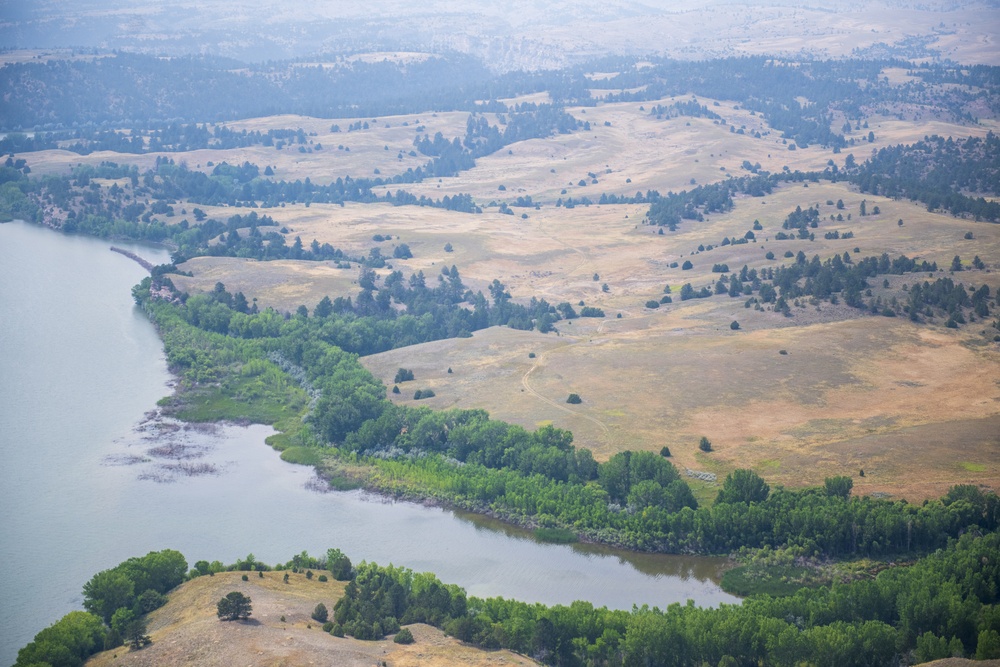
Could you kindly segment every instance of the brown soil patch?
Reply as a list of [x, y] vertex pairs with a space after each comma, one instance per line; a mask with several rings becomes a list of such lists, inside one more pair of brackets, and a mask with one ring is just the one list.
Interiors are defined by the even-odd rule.
[[[184, 584], [171, 594], [167, 605], [151, 614], [149, 630], [154, 643], [140, 651], [129, 651], [123, 647], [96, 655], [87, 662], [88, 667], [144, 667], [184, 665], [214, 666], [243, 665], [299, 665], [332, 664], [354, 667], [369, 667], [384, 663], [390, 666], [467, 664], [472, 665], [532, 665], [536, 663], [506, 651], [486, 652], [464, 645], [427, 625], [409, 626], [416, 640], [411, 646], [399, 646], [389, 639], [367, 642], [334, 637], [324, 632], [310, 616], [317, 603], [323, 602], [330, 610], [343, 593], [344, 583], [310, 581], [302, 574], [290, 574], [290, 584], [281, 583], [283, 572], [267, 572], [262, 580], [252, 573], [248, 582], [241, 581], [241, 573], [233, 572], [198, 578]], [[238, 590], [252, 598], [253, 614], [247, 622], [221, 622], [216, 616], [216, 602], [231, 590]]]

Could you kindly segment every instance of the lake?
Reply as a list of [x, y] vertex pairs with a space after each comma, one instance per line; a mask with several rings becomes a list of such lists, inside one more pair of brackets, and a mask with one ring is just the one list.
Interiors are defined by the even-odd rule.
[[[528, 533], [482, 517], [404, 502], [388, 502], [364, 492], [326, 492], [310, 468], [286, 464], [263, 441], [272, 430], [264, 426], [193, 427], [146, 420], [146, 415], [171, 388], [162, 346], [152, 325], [133, 304], [129, 289], [147, 274], [136, 262], [109, 250], [111, 242], [56, 232], [17, 221], [0, 225], [0, 444], [0, 557], [8, 573], [0, 579], [0, 664], [9, 664], [36, 632], [82, 604], [81, 587], [94, 574], [132, 556], [170, 547], [181, 551], [191, 564], [201, 559], [231, 562], [250, 553], [263, 562], [286, 561], [304, 549], [317, 556], [330, 547], [341, 548], [355, 563], [366, 560], [429, 571], [477, 596], [501, 596], [549, 604], [585, 599], [597, 605], [628, 609], [635, 603], [661, 606], [693, 599], [700, 606], [739, 601], [718, 588], [723, 559], [639, 554], [593, 545], [538, 544]], [[166, 250], [115, 242], [157, 264], [170, 260]]]

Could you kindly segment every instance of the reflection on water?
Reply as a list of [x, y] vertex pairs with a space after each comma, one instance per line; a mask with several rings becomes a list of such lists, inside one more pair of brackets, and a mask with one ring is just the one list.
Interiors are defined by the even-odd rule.
[[[558, 545], [584, 556], [616, 558], [622, 566], [629, 566], [638, 572], [653, 577], [674, 577], [687, 580], [691, 578], [708, 583], [718, 583], [731, 561], [723, 557], [715, 557], [644, 553], [625, 550], [602, 544], [579, 542], [567, 545]], [[532, 530], [508, 524], [498, 519], [467, 511], [455, 510], [453, 513], [456, 518], [474, 525], [479, 530], [498, 532], [515, 539], [528, 540], [544, 546], [555, 546], [536, 538]]]

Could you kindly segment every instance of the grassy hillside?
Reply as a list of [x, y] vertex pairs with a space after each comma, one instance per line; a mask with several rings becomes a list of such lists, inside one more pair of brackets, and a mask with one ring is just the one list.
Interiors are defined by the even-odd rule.
[[[407, 646], [393, 643], [391, 637], [380, 641], [360, 641], [349, 638], [336, 638], [326, 632], [309, 616], [320, 601], [331, 610], [344, 591], [345, 582], [309, 580], [303, 573], [289, 573], [289, 584], [283, 583], [283, 571], [269, 571], [261, 578], [250, 572], [248, 582], [241, 581], [242, 572], [225, 572], [188, 581], [170, 594], [168, 604], [150, 614], [149, 632], [154, 643], [138, 652], [122, 647], [95, 655], [85, 664], [89, 667], [125, 667], [190, 665], [217, 666], [240, 664], [269, 665], [337, 664], [347, 667], [369, 667], [374, 664], [402, 667], [413, 665], [532, 665], [537, 663], [506, 651], [484, 651], [463, 645], [435, 628], [420, 624], [409, 626], [416, 642]], [[222, 622], [216, 616], [216, 603], [229, 592], [237, 589], [252, 599], [253, 613], [248, 621]]]

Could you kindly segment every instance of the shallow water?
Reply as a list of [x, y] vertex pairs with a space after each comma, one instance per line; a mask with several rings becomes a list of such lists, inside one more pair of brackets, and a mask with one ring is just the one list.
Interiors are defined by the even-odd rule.
[[[0, 664], [9, 664], [36, 632], [82, 604], [81, 587], [90, 576], [129, 557], [165, 547], [182, 551], [190, 564], [200, 559], [231, 562], [250, 553], [263, 562], [285, 561], [303, 549], [318, 555], [338, 546], [355, 561], [370, 560], [432, 572], [478, 596], [498, 595], [551, 604], [581, 599], [626, 610], [634, 603], [662, 606], [691, 598], [701, 605], [738, 601], [716, 585], [722, 563], [720, 559], [636, 554], [593, 545], [539, 544], [527, 533], [487, 518], [381, 499], [362, 492], [320, 492], [312, 469], [286, 464], [263, 442], [270, 428], [229, 426], [164, 432], [144, 423], [144, 416], [170, 388], [162, 346], [151, 324], [132, 304], [129, 288], [146, 274], [136, 262], [109, 250], [110, 243], [15, 222], [0, 225], [0, 453], [0, 558], [9, 573], [0, 579]], [[169, 260], [165, 250], [115, 242], [157, 263]]]

